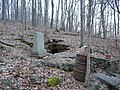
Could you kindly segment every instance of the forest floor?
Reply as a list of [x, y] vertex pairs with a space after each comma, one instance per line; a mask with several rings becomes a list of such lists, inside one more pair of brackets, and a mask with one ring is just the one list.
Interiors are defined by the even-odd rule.
[[[58, 61], [62, 59], [63, 59], [62, 56], [64, 53], [62, 55], [62, 52], [60, 53], [51, 54], [42, 58], [31, 57], [31, 47], [28, 45], [19, 41], [22, 35], [22, 25], [20, 22], [12, 21], [14, 22], [6, 21], [1, 21], [0, 24], [0, 90], [48, 90], [86, 90], [85, 88], [80, 82], [76, 81], [72, 75], [73, 72], [66, 72], [66, 71], [55, 68], [50, 68], [52, 67], [42, 65], [41, 62], [42, 61], [50, 59], [53, 59]], [[80, 37], [79, 33], [72, 32], [68, 32], [62, 31], [57, 32], [54, 30], [52, 30], [48, 29], [47, 37], [51, 39], [61, 40], [64, 41], [60, 43], [68, 45], [70, 50], [65, 51], [65, 53], [75, 54], [73, 55], [75, 55], [79, 53], [80, 47], [79, 49], [80, 43]], [[94, 51], [100, 51], [104, 53], [105, 54], [109, 53], [111, 56], [118, 57], [120, 56], [120, 42], [117, 43], [118, 45], [116, 49], [116, 44], [114, 38], [112, 37], [110, 37], [105, 40], [106, 39], [97, 38], [93, 37], [92, 40], [92, 46], [94, 47]], [[32, 29], [31, 25], [27, 25], [27, 29], [24, 33], [25, 35], [24, 39], [29, 42], [32, 43], [33, 36], [33, 32], [36, 31], [44, 32], [44, 29], [41, 25], [40, 27], [36, 27], [34, 31]], [[60, 78], [60, 84], [54, 87], [51, 87], [47, 86], [47, 79], [51, 77], [56, 77]], [[108, 90], [106, 85], [105, 85], [98, 80], [96, 82], [100, 84], [103, 89], [104, 90]], [[105, 71], [99, 68], [97, 68], [98, 72], [101, 72], [106, 73]], [[120, 74], [120, 69], [115, 73]], [[103, 57], [100, 53], [99, 56]], [[73, 59], [69, 58], [67, 58], [71, 60]], [[118, 63], [119, 64], [118, 67], [120, 67], [120, 64]]]

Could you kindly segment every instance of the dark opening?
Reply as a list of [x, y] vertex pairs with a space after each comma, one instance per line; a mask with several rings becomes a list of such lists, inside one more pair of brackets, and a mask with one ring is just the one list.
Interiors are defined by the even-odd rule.
[[68, 45], [62, 44], [52, 43], [50, 44], [49, 44], [47, 48], [49, 53], [55, 54], [56, 53], [63, 52], [67, 50], [70, 50]]

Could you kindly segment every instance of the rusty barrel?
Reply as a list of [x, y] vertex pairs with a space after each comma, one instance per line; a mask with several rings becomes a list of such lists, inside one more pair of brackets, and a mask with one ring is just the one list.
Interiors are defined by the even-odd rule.
[[73, 73], [73, 78], [74, 76], [75, 80], [82, 82], [86, 81], [85, 80], [86, 71], [87, 65], [87, 56], [83, 55], [81, 55], [77, 54], [77, 57], [75, 61], [75, 65]]

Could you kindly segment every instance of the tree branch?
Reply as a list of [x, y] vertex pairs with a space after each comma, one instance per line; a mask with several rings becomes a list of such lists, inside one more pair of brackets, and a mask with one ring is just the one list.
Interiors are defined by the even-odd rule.
[[[116, 6], [118, 9], [117, 10], [110, 4], [109, 0], [107, 0], [108, 3], [112, 9], [120, 14], [119, 8]], [[116, 0], [115, 1], [116, 3]]]
[[[117, 6], [117, 0], [115, 0], [115, 4], [118, 12], [120, 12], [119, 10], [119, 6], [118, 8], [119, 4]], [[118, 0], [118, 2], [119, 2], [119, 1]]]

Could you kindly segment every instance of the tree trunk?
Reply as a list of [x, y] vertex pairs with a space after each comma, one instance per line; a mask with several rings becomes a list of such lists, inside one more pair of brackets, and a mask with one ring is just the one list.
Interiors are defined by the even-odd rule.
[[48, 19], [48, 9], [49, 1], [47, 0], [45, 0], [45, 4], [44, 15], [44, 23], [45, 33], [45, 37], [47, 33], [47, 31]]
[[30, 6], [28, 9], [28, 14], [27, 12], [28, 19], [27, 17], [28, 21], [31, 21], [30, 16], [31, 16], [30, 13], [31, 15], [30, 10]]
[[22, 3], [22, 24], [23, 28], [21, 29], [23, 29], [22, 34], [22, 39], [26, 38], [23, 36], [25, 36], [24, 31], [25, 33], [25, 26], [26, 28], [25, 24], [26, 20], [25, 17], [25, 13], [26, 9], [25, 11], [26, 7], [26, 1], [24, 0], [22, 0], [21, 5]]
[[113, 32], [112, 31], [112, 11], [111, 9], [110, 16], [110, 22], [109, 26], [110, 30], [110, 36], [111, 36]]
[[2, 0], [2, 20], [6, 19], [6, 0]]
[[118, 12], [118, 28], [117, 26], [118, 29], [117, 31], [119, 36], [120, 33], [120, 27], [119, 29], [120, 25], [120, 22], [119, 24], [120, 18], [120, 14]]
[[95, 24], [94, 29], [95, 35], [94, 33], [95, 37], [97, 33], [97, 24], [95, 19]]
[[72, 2], [69, 2], [69, 6], [68, 13], [68, 19], [69, 31], [72, 31], [72, 29], [71, 26], [72, 28], [71, 24], [72, 20], [71, 22], [72, 18], [72, 12], [71, 12], [73, 8], [73, 4], [73, 0], [72, 1]]
[[14, 13], [13, 10], [14, 12], [13, 4], [13, 0], [11, 0], [11, 20], [15, 19], [14, 18], [14, 14], [13, 16]]
[[61, 0], [61, 29], [65, 30], [63, 29], [65, 29], [64, 20], [64, 13], [63, 10], [64, 12], [63, 7], [64, 7], [63, 4], [63, 0]]
[[54, 27], [53, 26], [53, 21], [54, 9], [54, 4], [53, 0], [51, 0], [52, 11], [51, 20], [50, 28]]
[[115, 43], [117, 48], [117, 37], [116, 24], [116, 15], [115, 17], [116, 14], [114, 9], [114, 25], [115, 37]]
[[35, 29], [36, 23], [36, 0], [32, 0], [32, 25], [33, 31]]
[[[109, 21], [108, 23], [109, 13], [109, 9], [110, 11], [109, 6], [107, 10], [106, 13], [107, 11], [106, 20], [106, 32], [110, 31], [108, 29], [108, 25]], [[108, 33], [107, 34], [108, 36]]]
[[9, 1], [10, 0], [7, 0], [7, 6], [8, 14], [7, 12], [8, 16], [8, 17], [7, 17], [9, 21]]
[[84, 28], [83, 23], [83, 0], [80, 1], [80, 6], [81, 10], [80, 8], [81, 12], [80, 10], [81, 14], [80, 17], [81, 15], [81, 34], [80, 32], [81, 40], [80, 38], [81, 42], [80, 48], [81, 46], [82, 48], [84, 41], [84, 30], [83, 26]]
[[[117, 12], [118, 20], [118, 25], [117, 29], [118, 27], [117, 32], [119, 36], [120, 32], [120, 28], [119, 30], [120, 24], [119, 26], [120, 23], [119, 22], [120, 18], [120, 14], [118, 13]], [[119, 2], [118, 0], [118, 4], [119, 6]]]
[[91, 19], [92, 24], [91, 22], [91, 27], [92, 33], [91, 31], [91, 36], [95, 36], [94, 35], [95, 30], [93, 29], [95, 29], [94, 26], [95, 13], [96, 4], [96, 0], [93, 2], [92, 1], [92, 5], [95, 5], [93, 6], [92, 7], [92, 16], [91, 14], [92, 20]]
[[42, 6], [42, 1], [40, 0], [40, 11], [41, 21], [41, 25], [43, 25], [43, 21], [44, 21], [43, 17]]
[[70, 22], [71, 20], [70, 13], [71, 13], [69, 8], [68, 15], [68, 19], [69, 31], [71, 31], [70, 23], [71, 24]]
[[[74, 31], [74, 27], [73, 22], [74, 24], [74, 18], [76, 6], [76, 2], [75, 5], [74, 2], [72, 0], [72, 4], [71, 11], [72, 9], [71, 14], [71, 18], [70, 25], [71, 31]], [[74, 5], [73, 7], [73, 3]]]
[[87, 67], [85, 79], [85, 85], [88, 85], [89, 81], [90, 73], [90, 52], [91, 38], [91, 10], [92, 4], [92, 0], [89, 0], [88, 14], [87, 20], [87, 24], [88, 36], [87, 41], [88, 39], [87, 44], [87, 48], [88, 46], [87, 51]]
[[58, 2], [58, 6], [56, 12], [56, 24], [55, 28], [57, 29], [58, 28], [58, 24], [59, 18], [58, 19], [59, 15], [59, 11], [60, 5], [60, 0]]
[[41, 0], [38, 0], [38, 20], [37, 18], [38, 25], [42, 25], [43, 24], [43, 20], [42, 9], [42, 5]]
[[101, 0], [101, 19], [102, 23], [103, 35], [104, 40], [106, 37], [107, 32], [106, 31], [105, 24], [104, 13], [106, 6], [103, 4], [105, 4], [103, 0]]
[[65, 2], [69, 4], [65, 7], [67, 8], [68, 5], [67, 13], [67, 17], [66, 26], [66, 30], [69, 30], [70, 31], [69, 27], [70, 25], [70, 2], [68, 3], [67, 1]]
[[[64, 7], [64, 14], [65, 12], [64, 16], [65, 14], [64, 19], [64, 24], [66, 19], [67, 21], [67, 4], [68, 6], [67, 2], [69, 1], [65, 0]], [[67, 30], [66, 27], [65, 23], [64, 26], [65, 32]]]
[[15, 12], [15, 20], [18, 20], [18, 6], [19, 0], [17, 0]]

